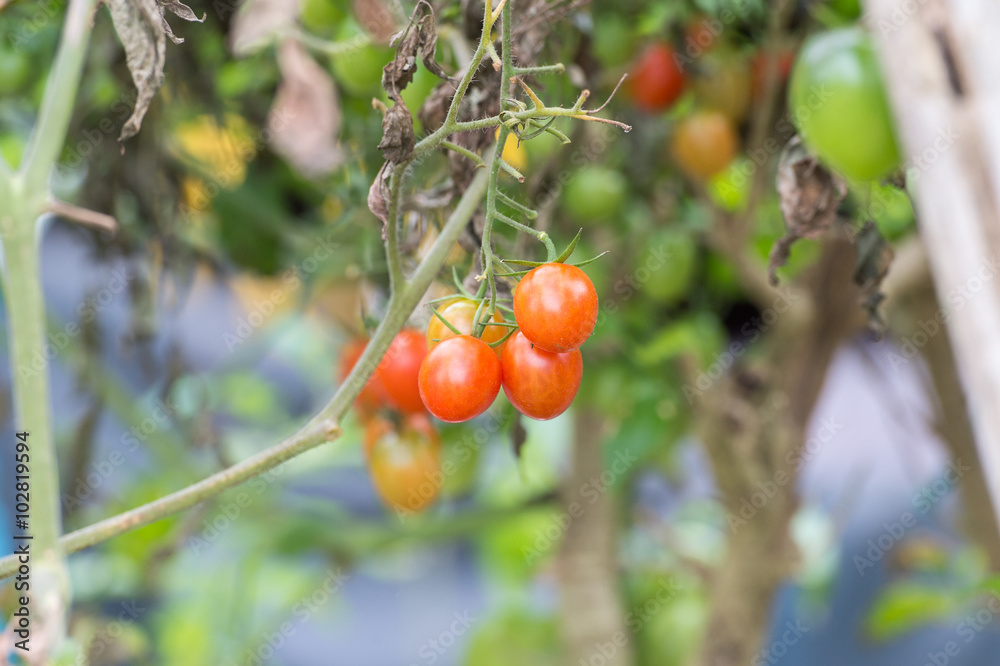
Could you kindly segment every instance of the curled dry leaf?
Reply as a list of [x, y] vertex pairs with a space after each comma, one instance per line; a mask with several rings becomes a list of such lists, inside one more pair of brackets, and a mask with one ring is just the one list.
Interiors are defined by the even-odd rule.
[[230, 49], [237, 57], [243, 57], [267, 47], [293, 27], [299, 14], [300, 4], [299, 0], [245, 0], [234, 20], [230, 40]]
[[394, 165], [389, 162], [384, 162], [370, 188], [368, 196], [368, 205], [373, 214], [381, 220], [383, 224], [383, 236], [384, 234], [384, 225], [388, 222], [389, 206], [389, 180], [394, 169]]
[[408, 109], [401, 100], [397, 100], [395, 104], [385, 113], [382, 124], [383, 136], [378, 146], [387, 161], [394, 164], [400, 163], [408, 159], [413, 151], [415, 143], [415, 137], [412, 118]]
[[436, 61], [436, 50], [437, 36], [432, 6], [425, 0], [421, 0], [417, 5], [406, 28], [393, 38], [393, 44], [396, 48], [394, 59], [383, 68], [382, 86], [390, 97], [397, 99], [399, 94], [412, 80], [417, 70], [418, 59], [422, 61], [427, 69], [443, 79], [450, 78]]
[[343, 155], [336, 143], [341, 121], [341, 114], [335, 85], [325, 70], [314, 61], [297, 41], [289, 39], [283, 43], [278, 52], [278, 62], [282, 77], [275, 99], [269, 114], [268, 126], [272, 134], [272, 148], [306, 177], [317, 177], [327, 174], [342, 163]]
[[189, 7], [176, 0], [106, 0], [115, 29], [125, 50], [127, 65], [137, 90], [134, 110], [120, 131], [119, 141], [123, 142], [138, 133], [143, 119], [155, 95], [163, 84], [166, 42], [168, 36], [176, 45], [184, 41], [175, 36], [166, 19], [166, 12], [170, 12], [187, 21], [204, 21], [204, 15], [200, 20]]
[[799, 137], [795, 135], [785, 147], [780, 158], [777, 179], [777, 189], [787, 230], [787, 234], [776, 242], [770, 254], [769, 271], [771, 283], [777, 284], [776, 270], [787, 262], [791, 246], [800, 238], [817, 239], [830, 229], [836, 220], [838, 207], [848, 191], [843, 180], [830, 171], [806, 150]]

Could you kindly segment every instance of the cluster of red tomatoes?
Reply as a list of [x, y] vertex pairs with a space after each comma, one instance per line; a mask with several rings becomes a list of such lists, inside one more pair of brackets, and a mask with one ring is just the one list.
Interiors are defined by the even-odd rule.
[[[445, 422], [463, 422], [483, 414], [498, 396], [501, 386], [512, 405], [529, 418], [545, 420], [562, 414], [574, 400], [582, 378], [582, 358], [579, 348], [593, 332], [598, 313], [598, 297], [592, 282], [579, 267], [561, 263], [547, 263], [533, 269], [522, 278], [514, 292], [512, 308], [517, 329], [509, 328], [500, 311], [494, 313], [479, 337], [473, 337], [476, 313], [481, 311], [480, 302], [460, 296], [445, 303], [438, 316], [432, 319], [425, 335], [411, 328], [399, 332], [355, 403], [366, 427], [365, 453], [373, 483], [386, 504], [397, 511], [416, 512], [430, 505], [439, 494], [441, 482], [441, 440], [427, 412]], [[368, 341], [358, 340], [346, 346], [341, 359], [342, 381], [360, 358]]]
[[[671, 135], [669, 150], [676, 164], [693, 179], [704, 181], [723, 171], [736, 157], [740, 145], [738, 128], [745, 118], [754, 99], [761, 95], [770, 58], [762, 52], [749, 56], [716, 45], [718, 33], [705, 23], [696, 22], [689, 31], [686, 48], [679, 51], [667, 42], [657, 42], [650, 45], [640, 54], [633, 66], [628, 91], [634, 104], [646, 113], [657, 113], [671, 108], [690, 89], [696, 102], [694, 110], [678, 120]], [[790, 72], [793, 55], [789, 50], [775, 56], [779, 79], [783, 81]]]

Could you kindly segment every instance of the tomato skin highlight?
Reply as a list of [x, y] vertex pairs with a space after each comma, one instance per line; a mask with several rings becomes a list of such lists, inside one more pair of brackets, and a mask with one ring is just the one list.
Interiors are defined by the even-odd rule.
[[647, 112], [662, 111], [670, 106], [679, 98], [685, 87], [686, 78], [678, 62], [672, 47], [664, 43], [656, 43], [649, 46], [640, 56], [633, 70], [628, 87], [631, 98], [639, 108]]
[[537, 420], [549, 420], [561, 414], [572, 404], [580, 385], [583, 369], [582, 356], [579, 350], [562, 353], [547, 352], [535, 346], [521, 333], [517, 332], [506, 342], [501, 362], [503, 375], [502, 384], [505, 394], [511, 403], [524, 415]]
[[463, 422], [476, 417], [488, 409], [498, 395], [501, 384], [501, 363], [491, 347], [480, 339], [463, 335], [444, 340], [429, 353], [420, 367], [419, 378], [419, 392], [425, 406], [437, 418], [446, 422]]
[[386, 395], [389, 405], [405, 413], [422, 413], [426, 411], [419, 394], [418, 383], [419, 368], [427, 353], [426, 344], [423, 334], [415, 329], [404, 329], [396, 336], [376, 369], [375, 374]]
[[372, 482], [381, 499], [387, 507], [398, 512], [419, 512], [431, 505], [440, 493], [440, 484], [434, 480], [440, 478], [442, 451], [440, 436], [427, 416], [422, 414], [412, 414], [406, 416], [398, 427], [391, 421], [383, 417], [377, 417], [368, 422], [366, 426], [364, 449]]
[[[439, 314], [465, 335], [471, 335], [475, 314], [478, 308], [478, 302], [465, 298], [458, 298], [447, 303], [443, 309], [439, 310]], [[432, 350], [443, 341], [457, 336], [436, 316], [431, 316], [426, 335], [428, 351]], [[488, 344], [501, 340], [506, 335], [508, 328], [501, 326], [486, 326], [483, 331], [482, 340]], [[503, 323], [504, 319], [499, 309], [489, 321], [497, 323]], [[503, 345], [492, 347], [497, 356], [501, 354]]]
[[595, 328], [599, 306], [597, 292], [589, 278], [580, 268], [571, 265], [558, 263], [548, 263], [533, 269], [521, 279], [514, 291], [513, 308], [518, 326], [526, 338], [545, 351], [563, 353], [578, 349], [589, 337]]

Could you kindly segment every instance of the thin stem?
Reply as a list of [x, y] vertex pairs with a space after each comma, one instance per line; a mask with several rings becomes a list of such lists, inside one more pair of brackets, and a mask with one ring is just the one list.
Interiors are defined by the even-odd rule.
[[90, 23], [96, 0], [70, 0], [60, 45], [45, 88], [39, 116], [25, 152], [20, 171], [24, 176], [27, 194], [42, 197], [47, 190], [47, 181], [63, 147], [84, 62], [90, 34]]
[[479, 155], [465, 148], [450, 141], [445, 140], [440, 142], [440, 147], [453, 151], [470, 159], [479, 167], [485, 166], [485, 163]]
[[400, 254], [398, 248], [400, 195], [403, 177], [409, 161], [396, 166], [390, 176], [389, 193], [389, 203], [385, 227], [386, 255], [389, 272], [391, 293], [395, 292], [405, 279]]

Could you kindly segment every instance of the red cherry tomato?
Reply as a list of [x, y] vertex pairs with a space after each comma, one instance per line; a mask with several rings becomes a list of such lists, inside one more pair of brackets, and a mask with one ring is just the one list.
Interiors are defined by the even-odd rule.
[[637, 106], [644, 111], [653, 112], [665, 109], [675, 102], [685, 87], [685, 76], [676, 57], [675, 51], [668, 45], [663, 43], [657, 43], [649, 46], [642, 54], [634, 67], [628, 88], [631, 96]]
[[551, 353], [534, 346], [521, 332], [517, 332], [505, 343], [502, 359], [502, 385], [507, 398], [524, 415], [537, 420], [548, 420], [562, 414], [572, 403], [578, 391], [583, 372], [582, 355], [578, 349], [565, 353]]
[[501, 381], [501, 364], [492, 348], [482, 340], [469, 336], [458, 336], [442, 341], [428, 354], [420, 368], [419, 379], [419, 392], [425, 406], [436, 417], [447, 422], [461, 422], [469, 420], [483, 413], [493, 402], [499, 392]]
[[390, 405], [403, 412], [412, 413], [424, 413], [425, 408], [420, 398], [418, 386], [418, 376], [420, 365], [427, 353], [425, 338], [419, 331], [412, 329], [403, 329], [394, 339], [376, 370], [376, 376], [383, 387]]
[[[364, 412], [372, 412], [385, 404], [387, 399], [384, 388], [378, 377], [373, 375], [361, 391], [356, 401], [356, 406]], [[362, 355], [368, 343], [368, 339], [356, 339], [346, 344], [341, 351], [341, 370], [339, 378], [342, 384]]]
[[365, 452], [373, 485], [387, 507], [399, 512], [419, 512], [435, 501], [441, 487], [441, 446], [440, 437], [427, 416], [420, 414], [409, 414], [398, 426], [382, 416], [369, 421], [366, 427]]
[[587, 340], [593, 331], [598, 315], [598, 297], [592, 282], [582, 270], [575, 266], [559, 263], [548, 263], [531, 270], [518, 284], [513, 295], [513, 309], [518, 326], [526, 338], [545, 351], [564, 353], [578, 348]]

